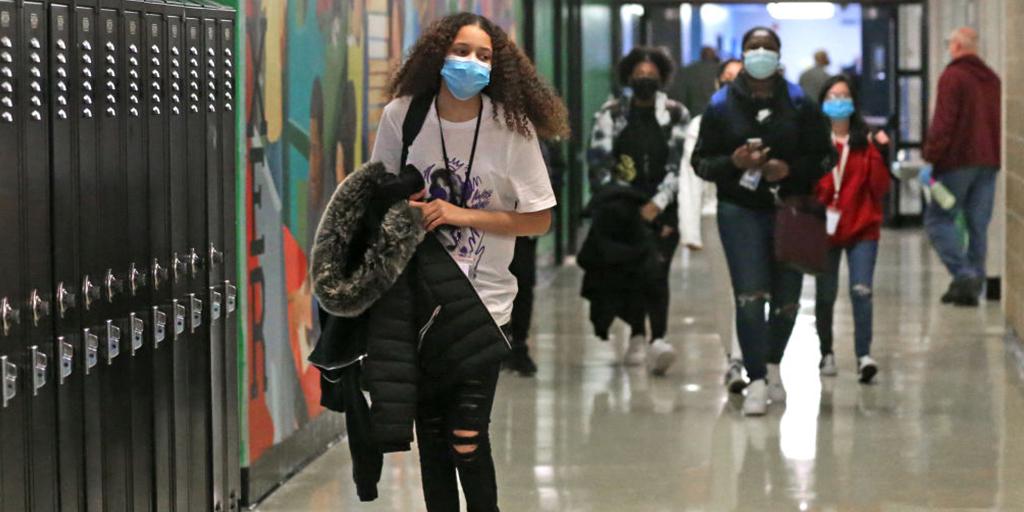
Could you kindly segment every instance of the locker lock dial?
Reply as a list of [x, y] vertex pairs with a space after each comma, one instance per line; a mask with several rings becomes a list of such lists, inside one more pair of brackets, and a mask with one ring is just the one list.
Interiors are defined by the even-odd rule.
[[3, 299], [0, 299], [0, 329], [2, 329], [2, 335], [5, 336], [9, 335], [11, 330], [15, 324], [20, 324], [20, 311], [12, 305], [8, 298], [4, 297]]
[[76, 296], [65, 287], [64, 282], [58, 283], [57, 294], [58, 311], [62, 319], [67, 311], [75, 306]]
[[82, 292], [85, 309], [89, 310], [92, 304], [101, 299], [101, 290], [92, 283], [89, 276], [83, 277]]
[[141, 288], [146, 286], [147, 276], [145, 273], [139, 271], [135, 264], [132, 263], [129, 270], [129, 285], [132, 296], [135, 296]]
[[39, 294], [38, 290], [33, 290], [30, 297], [30, 304], [33, 315], [33, 325], [38, 326], [40, 321], [50, 315], [51, 311], [50, 303], [43, 299], [43, 297]]
[[111, 269], [108, 269], [104, 281], [104, 285], [106, 289], [108, 302], [113, 302], [118, 294], [123, 293], [124, 289], [124, 282], [116, 276]]

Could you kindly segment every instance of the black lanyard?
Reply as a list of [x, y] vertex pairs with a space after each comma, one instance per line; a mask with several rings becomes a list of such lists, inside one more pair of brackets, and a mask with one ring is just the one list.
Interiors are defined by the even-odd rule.
[[[456, 192], [456, 188], [453, 180], [454, 172], [451, 168], [447, 151], [443, 129], [442, 121], [437, 104], [437, 100], [435, 97], [435, 111], [438, 115], [439, 129], [442, 149], [446, 173], [445, 177], [451, 196], [451, 203], [463, 208], [467, 207], [468, 200], [469, 186], [480, 130], [483, 113], [483, 99], [481, 99], [470, 156], [467, 168], [466, 176], [460, 191]], [[457, 193], [459, 197], [455, 197]]]

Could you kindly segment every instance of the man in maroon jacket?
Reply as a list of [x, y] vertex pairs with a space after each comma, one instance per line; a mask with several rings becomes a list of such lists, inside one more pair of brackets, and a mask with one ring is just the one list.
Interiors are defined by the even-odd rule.
[[[978, 33], [970, 27], [955, 30], [947, 43], [952, 60], [939, 79], [935, 114], [927, 136], [923, 158], [934, 166], [933, 176], [955, 196], [956, 202], [950, 209], [944, 209], [934, 200], [925, 213], [925, 225], [934, 247], [953, 277], [953, 281], [942, 302], [966, 306], [977, 306], [986, 276], [985, 267], [987, 245], [987, 229], [992, 216], [997, 174], [1001, 161], [1001, 80], [977, 55]], [[955, 219], [962, 212], [966, 220], [970, 240], [965, 246], [956, 228]]]

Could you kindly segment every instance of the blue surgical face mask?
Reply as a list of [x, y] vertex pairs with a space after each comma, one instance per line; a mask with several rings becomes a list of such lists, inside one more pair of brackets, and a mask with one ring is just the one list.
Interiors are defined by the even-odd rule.
[[822, 110], [830, 119], [837, 120], [842, 120], [849, 119], [853, 114], [855, 110], [854, 103], [851, 98], [832, 98], [827, 100], [823, 103]]
[[491, 66], [472, 57], [447, 56], [441, 74], [449, 90], [453, 96], [461, 101], [469, 100], [481, 92], [490, 82]]
[[778, 52], [761, 48], [744, 52], [744, 68], [753, 78], [761, 80], [768, 78], [777, 72], [779, 68], [780, 56]]

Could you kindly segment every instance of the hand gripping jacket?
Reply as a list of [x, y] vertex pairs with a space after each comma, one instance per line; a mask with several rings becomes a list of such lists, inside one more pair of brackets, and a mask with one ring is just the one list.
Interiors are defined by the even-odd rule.
[[[444, 393], [450, 386], [503, 359], [510, 351], [508, 341], [457, 264], [434, 236], [423, 231], [419, 211], [409, 206], [406, 198], [424, 187], [420, 173], [409, 166], [398, 175], [389, 174], [381, 163], [368, 163], [339, 186], [326, 209], [317, 230], [311, 260], [313, 291], [320, 305], [322, 334], [309, 360], [321, 370], [322, 405], [346, 414], [354, 475], [361, 500], [376, 499], [382, 453], [408, 450], [413, 439], [413, 423], [418, 400], [433, 393]], [[367, 405], [362, 389], [368, 390], [371, 406]]]

